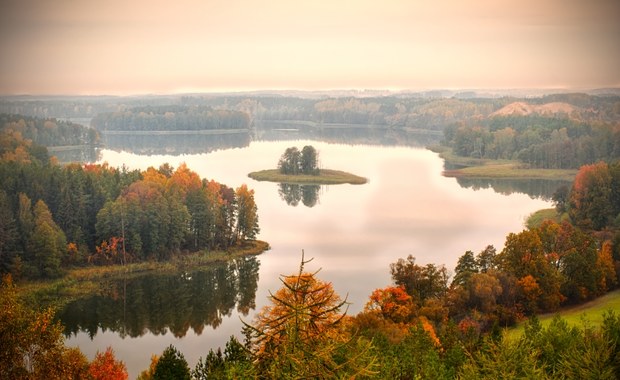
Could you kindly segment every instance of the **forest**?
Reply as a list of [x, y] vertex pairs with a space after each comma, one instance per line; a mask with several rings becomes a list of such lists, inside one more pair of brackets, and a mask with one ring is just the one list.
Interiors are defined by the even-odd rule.
[[98, 114], [92, 119], [91, 126], [97, 130], [106, 131], [169, 131], [190, 130], [194, 131], [203, 130], [249, 129], [249, 116], [244, 112], [219, 109], [215, 110], [206, 106], [149, 106], [132, 108], [124, 111]]
[[151, 167], [144, 171], [110, 167], [106, 164], [73, 164], [61, 166], [49, 158], [46, 149], [19, 135], [3, 132], [2, 139], [0, 169], [0, 237], [0, 272], [12, 274], [15, 279], [55, 278], [61, 276], [66, 268], [75, 266], [115, 264], [148, 260], [166, 260], [177, 254], [202, 250], [228, 249], [243, 241], [254, 239], [259, 230], [257, 208], [254, 199], [254, 192], [245, 185], [235, 189], [211, 180], [202, 179], [183, 164], [175, 169], [166, 164], [157, 169]]
[[30, 140], [31, 143], [41, 146], [63, 146], [86, 145], [96, 145], [99, 141], [99, 136], [97, 131], [91, 128], [85, 127], [79, 124], [52, 118], [43, 118], [33, 117], [11, 114], [0, 114], [0, 128], [2, 132], [2, 149], [6, 154], [7, 144], [14, 144], [13, 151], [24, 140]]
[[603, 160], [608, 162], [620, 156], [620, 127], [616, 124], [592, 124], [561, 118], [536, 115], [526, 116], [495, 116], [483, 124], [473, 126], [453, 125], [444, 129], [444, 144], [452, 148], [456, 155], [467, 157], [516, 160], [535, 168], [558, 169], [574, 169]]
[[569, 112], [551, 113], [561, 119], [573, 119], [589, 123], [614, 123], [620, 116], [620, 99], [617, 95], [573, 93], [547, 95], [539, 97], [494, 96], [482, 94], [464, 94], [444, 92], [422, 92], [359, 97], [349, 94], [329, 93], [317, 95], [310, 93], [293, 94], [283, 93], [251, 94], [213, 94], [207, 95], [191, 94], [133, 97], [51, 97], [42, 99], [26, 97], [0, 98], [0, 112], [50, 118], [76, 118], [89, 119], [105, 113], [105, 118], [120, 119], [125, 112], [132, 114], [143, 112], [155, 120], [166, 112], [177, 113], [189, 113], [209, 110], [233, 110], [247, 114], [250, 124], [260, 121], [301, 121], [330, 124], [334, 123], [399, 127], [442, 131], [446, 127], [456, 123], [463, 123], [471, 126], [484, 122], [495, 112], [515, 102], [524, 102], [530, 105], [567, 104]]
[[[24, 114], [39, 117], [63, 117], [82, 118], [98, 131], [154, 131], [231, 130], [259, 129], [271, 123], [296, 123], [296, 128], [306, 131], [329, 125], [362, 126], [380, 128], [383, 135], [392, 130], [444, 132], [444, 145], [451, 147], [456, 155], [468, 157], [517, 160], [533, 168], [569, 168], [573, 169], [602, 160], [609, 162], [620, 154], [620, 132], [617, 121], [620, 116], [620, 98], [616, 95], [591, 95], [579, 93], [555, 94], [532, 98], [500, 97], [478, 97], [474, 94], [455, 94], [451, 97], [444, 97], [440, 94], [414, 93], [376, 97], [327, 97], [257, 94], [190, 95], [118, 98], [114, 97], [51, 98], [46, 100], [23, 98], [0, 100], [0, 111]], [[50, 143], [33, 139], [37, 143], [45, 145]]]

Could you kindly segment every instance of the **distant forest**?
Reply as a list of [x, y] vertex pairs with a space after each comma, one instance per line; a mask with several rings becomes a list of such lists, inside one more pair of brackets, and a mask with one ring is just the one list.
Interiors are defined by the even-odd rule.
[[4, 135], [10, 135], [14, 136], [16, 141], [24, 139], [30, 140], [35, 144], [46, 146], [93, 145], [99, 142], [99, 136], [96, 130], [71, 122], [64, 120], [58, 120], [54, 118], [46, 118], [32, 117], [10, 114], [0, 114], [0, 129]]
[[564, 103], [570, 105], [568, 114], [556, 111], [552, 116], [564, 119], [569, 118], [585, 122], [615, 123], [620, 117], [620, 95], [557, 94], [534, 98], [496, 97], [477, 97], [473, 94], [467, 96], [441, 97], [442, 93], [432, 94], [409, 94], [375, 97], [302, 97], [281, 95], [230, 94], [178, 95], [131, 97], [52, 97], [46, 98], [16, 97], [0, 99], [0, 112], [48, 118], [53, 117], [61, 119], [90, 119], [104, 113], [110, 114], [126, 112], [136, 113], [142, 112], [156, 114], [179, 111], [194, 107], [200, 110], [210, 107], [214, 110], [240, 111], [247, 114], [251, 121], [287, 120], [308, 121], [319, 123], [337, 123], [375, 125], [440, 130], [455, 123], [473, 126], [487, 119], [491, 114], [512, 103], [523, 102], [533, 105], [542, 105], [552, 103]]
[[245, 112], [226, 110], [216, 110], [206, 106], [174, 106], [150, 106], [133, 108], [125, 111], [98, 114], [92, 119], [91, 125], [98, 130], [145, 131], [214, 130], [249, 129], [249, 117]]
[[470, 126], [455, 124], [444, 129], [444, 144], [452, 148], [454, 153], [460, 156], [468, 157], [498, 159], [516, 159], [533, 167], [557, 169], [576, 169], [583, 165], [603, 160], [609, 162], [620, 157], [620, 124], [588, 123], [570, 119], [537, 115], [521, 115], [519, 116], [495, 116], [475, 126]]
[[[620, 156], [620, 96], [614, 95], [599, 96], [574, 93], [549, 95], [536, 98], [477, 98], [468, 96], [437, 98], [412, 95], [355, 98], [351, 97], [316, 98], [268, 95], [184, 95], [129, 97], [52, 97], [44, 99], [21, 97], [0, 99], [0, 111], [23, 114], [36, 117], [22, 120], [14, 116], [5, 116], [2, 124], [41, 145], [72, 145], [91, 143], [97, 140], [97, 131], [227, 131], [255, 130], [278, 124], [304, 132], [312, 131], [314, 137], [319, 128], [362, 126], [383, 136], [399, 131], [444, 134], [443, 144], [451, 148], [456, 155], [467, 157], [517, 160], [531, 167], [542, 168], [576, 168], [602, 160], [609, 163]], [[80, 127], [60, 119], [75, 119], [90, 123], [95, 130]], [[30, 126], [34, 123], [44, 123], [45, 127], [35, 134]]]

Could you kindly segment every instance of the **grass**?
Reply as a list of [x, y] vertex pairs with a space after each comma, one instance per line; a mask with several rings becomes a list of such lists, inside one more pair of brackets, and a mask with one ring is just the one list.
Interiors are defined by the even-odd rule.
[[[556, 315], [560, 315], [570, 326], [582, 326], [586, 322], [588, 326], [597, 327], [601, 325], [603, 321], [603, 316], [605, 312], [612, 310], [617, 312], [620, 311], [620, 290], [616, 290], [589, 302], [583, 304], [562, 309], [558, 312], [540, 315], [538, 317], [543, 327], [547, 327], [551, 321]], [[525, 322], [521, 322], [516, 326], [506, 330], [507, 337], [517, 339], [524, 331]]]
[[139, 276], [149, 273], [172, 273], [189, 269], [193, 270], [229, 261], [236, 258], [260, 254], [270, 248], [268, 242], [258, 241], [249, 241], [225, 251], [202, 251], [176, 256], [169, 261], [161, 262], [149, 261], [124, 265], [98, 266], [71, 269], [61, 278], [43, 281], [32, 281], [19, 284], [17, 290], [20, 297], [28, 304], [34, 306], [50, 306], [58, 308], [72, 301], [95, 293], [101, 290], [101, 281]]
[[454, 154], [450, 148], [440, 147], [432, 147], [431, 150], [438, 153], [447, 163], [465, 167], [458, 169], [444, 171], [444, 176], [451, 177], [490, 178], [523, 179], [540, 179], [563, 180], [572, 181], [577, 173], [576, 169], [550, 169], [530, 168], [526, 165], [516, 160], [504, 160], [482, 159], [466, 157], [461, 157]]
[[321, 169], [319, 175], [289, 175], [281, 174], [278, 169], [270, 169], [249, 173], [248, 177], [258, 181], [266, 181], [282, 183], [301, 184], [313, 184], [317, 185], [330, 184], [363, 184], [367, 183], [367, 179], [347, 172], [327, 169]]
[[444, 171], [444, 175], [450, 177], [490, 178], [531, 179], [539, 179], [562, 180], [572, 181], [576, 174], [577, 170], [567, 169], [550, 169], [530, 168], [524, 167], [521, 163], [515, 162], [509, 163], [486, 163], [480, 166], [473, 166], [460, 169]]
[[555, 208], [550, 208], [548, 209], [543, 209], [536, 211], [529, 215], [525, 223], [527, 228], [531, 229], [539, 227], [545, 220], [552, 220], [557, 223], [560, 223], [568, 218], [568, 213], [558, 214]]

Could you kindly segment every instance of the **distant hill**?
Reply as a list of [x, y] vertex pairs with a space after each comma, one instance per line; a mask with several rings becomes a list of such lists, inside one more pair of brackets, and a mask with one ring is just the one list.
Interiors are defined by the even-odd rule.
[[514, 102], [507, 105], [492, 113], [490, 116], [526, 116], [536, 114], [546, 116], [555, 116], [560, 114], [564, 114], [570, 117], [573, 117], [581, 112], [580, 108], [564, 102], [554, 102], [537, 105], [538, 104], [530, 104], [520, 101], [518, 102]]

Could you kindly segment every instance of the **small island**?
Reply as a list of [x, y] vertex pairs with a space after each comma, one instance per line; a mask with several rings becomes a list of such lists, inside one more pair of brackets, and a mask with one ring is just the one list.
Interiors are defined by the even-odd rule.
[[278, 162], [278, 168], [253, 172], [247, 175], [254, 180], [296, 184], [314, 184], [318, 185], [327, 184], [363, 184], [367, 183], [367, 179], [353, 174], [342, 171], [318, 168], [318, 153], [314, 147], [310, 146], [306, 146], [300, 151], [295, 147], [288, 147]]

